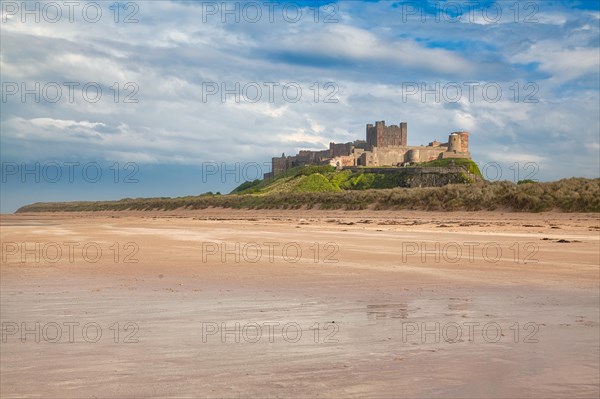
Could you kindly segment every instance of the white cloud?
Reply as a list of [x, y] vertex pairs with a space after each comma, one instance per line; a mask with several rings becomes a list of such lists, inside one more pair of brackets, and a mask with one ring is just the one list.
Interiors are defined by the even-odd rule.
[[87, 121], [61, 120], [49, 118], [35, 118], [31, 119], [31, 123], [35, 126], [46, 128], [71, 129], [93, 129], [99, 126], [106, 126], [105, 124], [97, 122], [95, 123]]
[[552, 74], [552, 79], [558, 83], [562, 83], [585, 75], [598, 73], [600, 69], [600, 56], [598, 48], [590, 48], [566, 46], [559, 41], [555, 40], [550, 41], [541, 41], [532, 45], [529, 49], [512, 57], [512, 61], [520, 63], [532, 63], [537, 62], [541, 64], [539, 70]]
[[411, 39], [388, 41], [381, 40], [373, 33], [363, 29], [341, 24], [335, 24], [322, 29], [286, 36], [276, 45], [281, 49], [286, 48], [302, 54], [312, 54], [330, 58], [350, 59], [358, 62], [377, 63], [394, 67], [416, 67], [428, 69], [438, 72], [444, 72], [453, 73], [473, 70], [473, 65], [467, 60], [458, 55], [446, 50], [426, 48], [419, 45]]

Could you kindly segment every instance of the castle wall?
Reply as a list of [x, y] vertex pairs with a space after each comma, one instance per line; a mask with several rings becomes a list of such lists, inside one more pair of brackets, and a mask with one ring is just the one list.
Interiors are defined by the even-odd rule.
[[331, 142], [329, 147], [330, 157], [346, 156], [350, 155], [352, 151], [353, 147], [352, 143], [335, 143]]
[[[407, 125], [404, 121], [398, 125], [385, 126], [385, 121], [379, 121], [374, 124], [366, 124], [366, 142], [355, 141], [354, 143], [330, 143], [329, 149], [318, 151], [302, 150], [295, 156], [289, 157], [273, 158], [272, 163], [273, 176], [295, 166], [327, 164], [340, 168], [360, 166], [373, 167], [401, 166], [407, 163], [423, 163], [438, 159], [459, 158], [471, 158], [469, 150], [469, 133], [464, 131], [451, 133], [446, 144], [434, 141], [427, 146], [407, 146]], [[355, 144], [359, 144], [367, 149], [357, 148]]]
[[404, 147], [391, 147], [381, 148], [375, 147], [372, 152], [371, 152], [362, 158], [365, 163], [361, 166], [397, 166], [408, 162], [417, 163], [427, 162], [441, 158], [441, 154], [447, 151], [447, 147], [439, 146], [434, 147], [430, 146], [408, 146]]
[[445, 152], [441, 154], [441, 159], [459, 158], [466, 159], [471, 159], [471, 156], [470, 152]]
[[373, 156], [372, 160], [373, 164], [365, 166], [383, 166], [387, 165], [396, 166], [405, 162], [406, 155], [409, 150], [409, 147], [389, 148], [383, 148], [375, 147], [372, 152], [373, 152]]
[[435, 147], [423, 146], [418, 147], [411, 147], [418, 151], [418, 156], [416, 157], [416, 161], [410, 161], [420, 163], [432, 161], [440, 158], [442, 153], [446, 152], [447, 148], [439, 146]]
[[317, 163], [321, 161], [326, 158], [331, 158], [330, 150], [310, 151], [312, 150], [301, 150], [296, 157], [295, 161], [302, 162], [308, 162]]

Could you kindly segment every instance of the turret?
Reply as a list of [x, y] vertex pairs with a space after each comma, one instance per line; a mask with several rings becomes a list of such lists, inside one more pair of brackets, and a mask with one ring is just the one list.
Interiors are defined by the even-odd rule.
[[462, 152], [461, 137], [460, 135], [456, 133], [452, 133], [449, 137], [448, 146], [448, 151], [451, 152]]
[[460, 136], [461, 142], [461, 148], [462, 152], [469, 152], [469, 134], [467, 131], [463, 131], [461, 132], [455, 132]]
[[408, 162], [414, 163], [418, 163], [420, 159], [420, 153], [418, 149], [413, 149], [408, 152]]

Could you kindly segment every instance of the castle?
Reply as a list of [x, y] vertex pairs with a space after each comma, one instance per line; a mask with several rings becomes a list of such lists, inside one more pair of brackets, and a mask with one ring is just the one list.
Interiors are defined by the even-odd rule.
[[449, 135], [448, 142], [444, 143], [436, 141], [431, 142], [426, 146], [407, 146], [407, 123], [403, 122], [398, 125], [385, 126], [385, 121], [379, 121], [374, 124], [366, 124], [366, 141], [361, 140], [345, 143], [330, 143], [329, 149], [319, 151], [301, 150], [297, 155], [276, 157], [272, 159], [272, 172], [265, 174], [265, 178], [273, 177], [288, 169], [299, 166], [312, 165], [332, 165], [339, 169], [351, 167], [397, 167], [426, 162], [438, 159], [457, 158], [471, 159], [468, 145], [469, 135], [467, 131], [454, 132]]

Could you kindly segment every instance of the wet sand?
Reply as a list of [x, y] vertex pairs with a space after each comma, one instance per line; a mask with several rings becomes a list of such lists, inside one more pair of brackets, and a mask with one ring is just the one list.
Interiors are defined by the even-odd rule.
[[0, 296], [2, 331], [0, 396], [4, 398], [161, 397], [260, 397], [553, 398], [597, 398], [600, 393], [600, 267], [600, 223], [598, 214], [521, 214], [493, 212], [262, 211], [212, 209], [199, 211], [1, 215], [2, 258]]

